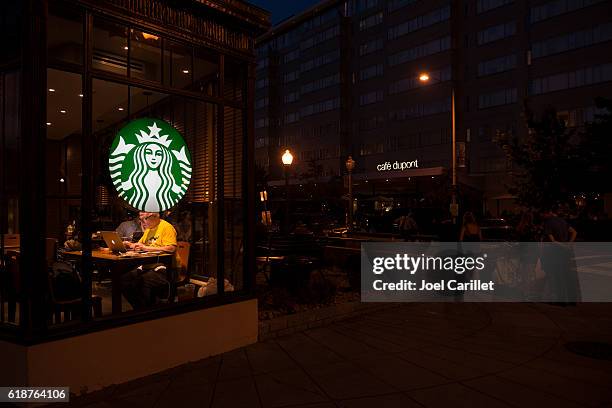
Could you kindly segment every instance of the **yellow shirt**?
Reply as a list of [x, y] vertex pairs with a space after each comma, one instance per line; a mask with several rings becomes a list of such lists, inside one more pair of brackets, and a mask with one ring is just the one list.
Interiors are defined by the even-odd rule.
[[[176, 231], [174, 227], [171, 224], [164, 220], [160, 220], [160, 223], [154, 228], [152, 229], [146, 228], [142, 236], [138, 242], [148, 246], [161, 247], [170, 245], [177, 246]], [[178, 265], [178, 255], [176, 251], [174, 253], [173, 265]]]

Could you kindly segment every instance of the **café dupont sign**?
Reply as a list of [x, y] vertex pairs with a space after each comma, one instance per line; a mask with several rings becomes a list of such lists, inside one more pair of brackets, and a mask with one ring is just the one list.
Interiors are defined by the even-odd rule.
[[392, 162], [388, 161], [383, 163], [378, 164], [376, 167], [377, 171], [381, 172], [388, 171], [403, 171], [415, 168], [418, 168], [418, 160], [416, 159], [412, 161], [398, 161]]
[[149, 212], [158, 212], [167, 210], [177, 204], [184, 196], [189, 186], [192, 172], [191, 156], [184, 140], [177, 130], [165, 121], [158, 119], [143, 118], [132, 121], [122, 128], [116, 136], [111, 146], [109, 158], [109, 169], [111, 178], [119, 196], [136, 209]]

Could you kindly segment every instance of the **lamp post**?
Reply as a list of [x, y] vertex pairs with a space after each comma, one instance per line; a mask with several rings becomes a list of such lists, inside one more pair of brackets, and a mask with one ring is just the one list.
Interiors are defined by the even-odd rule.
[[[453, 83], [451, 90], [451, 123], [452, 153], [451, 170], [452, 174], [451, 197], [451, 201], [450, 210], [453, 224], [457, 223], [458, 208], [457, 205], [457, 174], [456, 151], [456, 124], [455, 101], [455, 88]], [[424, 72], [419, 75], [419, 80], [424, 83], [429, 82], [430, 78], [429, 73]]]
[[351, 158], [353, 157], [349, 155], [345, 163], [346, 168], [348, 172], [348, 201], [349, 201], [348, 205], [347, 228], [349, 231], [352, 230], [353, 222], [353, 208], [352, 185], [352, 172], [355, 166], [355, 161]]
[[282, 162], [284, 166], [285, 182], [286, 195], [285, 200], [285, 208], [284, 227], [284, 231], [287, 235], [289, 232], [289, 170], [291, 165], [293, 161], [293, 156], [288, 148], [287, 148], [282, 156]]

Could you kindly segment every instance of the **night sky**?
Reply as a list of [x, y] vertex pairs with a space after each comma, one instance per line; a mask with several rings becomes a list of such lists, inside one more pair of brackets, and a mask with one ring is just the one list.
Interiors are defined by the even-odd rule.
[[272, 23], [275, 24], [289, 16], [297, 14], [306, 9], [320, 2], [320, 0], [247, 0], [248, 2], [270, 11], [272, 13], [271, 18]]

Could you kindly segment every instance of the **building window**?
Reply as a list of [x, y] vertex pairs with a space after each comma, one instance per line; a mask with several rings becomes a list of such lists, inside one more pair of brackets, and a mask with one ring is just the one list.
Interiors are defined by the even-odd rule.
[[478, 14], [494, 9], [501, 7], [505, 5], [511, 4], [515, 1], [513, 0], [478, 0], [477, 3], [477, 14]]
[[284, 103], [292, 103], [298, 101], [300, 97], [300, 93], [298, 91], [294, 91], [284, 95]]
[[258, 70], [263, 69], [269, 66], [269, 57], [265, 57], [257, 60], [257, 65], [256, 69]]
[[481, 62], [478, 65], [478, 77], [490, 75], [511, 70], [516, 68], [517, 64], [517, 59], [516, 54], [512, 54]]
[[374, 91], [364, 94], [360, 95], [360, 99], [359, 102], [360, 106], [362, 106], [380, 102], [383, 100], [383, 91], [381, 90], [376, 90], [378, 91]]
[[300, 116], [299, 112], [293, 112], [285, 114], [284, 123], [287, 124], [295, 123], [295, 122], [299, 121], [300, 117]]
[[359, 31], [363, 31], [370, 28], [380, 24], [383, 22], [383, 14], [382, 12], [378, 12], [378, 13], [371, 15], [360, 20], [359, 25]]
[[478, 104], [479, 109], [483, 109], [498, 106], [509, 104], [516, 103], [517, 99], [517, 88], [509, 88], [493, 92], [479, 95], [479, 99]]
[[317, 15], [303, 23], [302, 28], [303, 26], [304, 32], [312, 29], [323, 25], [328, 22], [336, 20], [339, 14], [339, 10], [334, 7], [327, 11]]
[[320, 55], [314, 58], [304, 62], [300, 65], [301, 72], [304, 72], [329, 64], [338, 60], [340, 56], [339, 50], [336, 50], [329, 53], [322, 55]]
[[268, 86], [269, 86], [269, 78], [263, 78], [256, 81], [256, 89], [262, 89]]
[[442, 52], [450, 49], [450, 36], [447, 36], [434, 40], [422, 45], [409, 49], [405, 50], [389, 56], [389, 65], [393, 66], [427, 56]]
[[405, 108], [389, 112], [389, 119], [393, 121], [401, 121], [419, 118], [442, 113], [450, 112], [451, 104], [451, 98], [445, 98], [447, 99], [431, 102], [418, 104]]
[[357, 0], [356, 5], [356, 10], [357, 12], [361, 12], [375, 7], [379, 5], [380, 4], [380, 0]]
[[300, 75], [300, 71], [298, 69], [297, 71], [293, 71], [285, 74], [283, 79], [285, 84], [288, 83], [298, 80]]
[[261, 128], [268, 127], [269, 125], [269, 118], [265, 117], [267, 118], [261, 118], [256, 120], [255, 123], [255, 128]]
[[340, 107], [340, 98], [335, 98], [323, 101], [303, 107], [300, 112], [300, 116], [304, 117], [325, 112], [337, 109]]
[[269, 97], [265, 97], [263, 98], [257, 99], [255, 103], [255, 109], [259, 109], [265, 107], [269, 105]]
[[367, 43], [362, 43], [359, 48], [359, 55], [362, 56], [378, 51], [383, 49], [383, 38], [379, 38], [374, 40], [366, 42]]
[[367, 131], [379, 128], [383, 126], [385, 121], [384, 115], [377, 115], [362, 119], [359, 122], [359, 130], [363, 131]]
[[298, 49], [294, 49], [296, 50], [291, 51], [286, 54], [285, 55], [283, 59], [285, 64], [295, 60], [299, 58], [300, 54], [300, 50]]
[[413, 4], [420, 0], [388, 0], [388, 11], [391, 12], [412, 4]]
[[534, 95], [574, 88], [612, 81], [612, 64], [597, 65], [599, 66], [588, 67], [573, 71], [534, 79], [530, 85], [530, 93]]
[[516, 34], [516, 22], [514, 21], [509, 22], [493, 26], [487, 28], [478, 32], [477, 39], [478, 45], [482, 45], [505, 38], [512, 36]]
[[607, 0], [555, 0], [531, 8], [529, 17], [532, 24], [563, 14], [577, 10], [606, 1]]
[[532, 58], [539, 58], [572, 50], [587, 47], [596, 44], [612, 40], [612, 23], [607, 23], [588, 29], [565, 34], [538, 42], [532, 43]]
[[388, 39], [392, 40], [404, 35], [435, 24], [448, 20], [450, 17], [450, 6], [447, 6], [423, 15], [419, 16], [408, 21], [392, 27], [388, 31]]
[[383, 64], [377, 64], [365, 68], [360, 70], [359, 75], [360, 82], [365, 80], [383, 75]]
[[305, 50], [315, 46], [326, 41], [333, 39], [339, 35], [339, 26], [335, 26], [308, 38], [300, 43], [300, 49]]
[[327, 76], [305, 84], [301, 88], [301, 93], [304, 94], [317, 91], [340, 83], [340, 74], [335, 74], [333, 75]]

